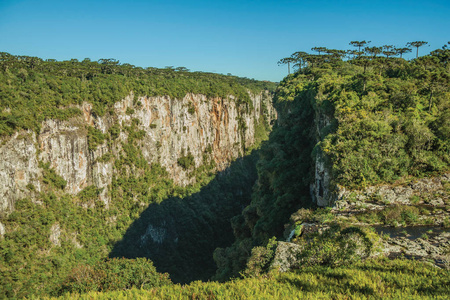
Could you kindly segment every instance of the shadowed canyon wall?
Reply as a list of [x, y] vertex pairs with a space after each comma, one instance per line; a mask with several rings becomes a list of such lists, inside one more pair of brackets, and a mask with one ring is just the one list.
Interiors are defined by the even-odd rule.
[[[92, 184], [100, 190], [99, 198], [107, 207], [110, 200], [109, 189], [113, 175], [116, 171], [114, 165], [117, 158], [122, 156], [131, 131], [124, 129], [133, 127], [133, 134], [138, 133], [140, 137], [133, 142], [140, 148], [148, 164], [157, 163], [167, 170], [171, 179], [180, 187], [195, 183], [195, 178], [191, 170], [205, 163], [213, 163], [215, 172], [226, 168], [232, 160], [244, 154], [245, 150], [254, 144], [256, 131], [261, 118], [265, 113], [268, 120], [275, 118], [275, 112], [271, 105], [271, 94], [266, 91], [256, 95], [250, 95], [251, 104], [241, 104], [232, 96], [225, 98], [208, 98], [204, 95], [188, 94], [182, 99], [173, 99], [169, 97], [138, 97], [132, 94], [120, 101], [103, 117], [99, 117], [92, 113], [92, 107], [88, 102], [82, 105], [83, 116], [73, 118], [67, 121], [46, 120], [42, 124], [39, 134], [29, 131], [22, 131], [1, 140], [0, 153], [0, 211], [12, 211], [16, 200], [25, 197], [33, 198], [36, 193], [43, 191], [42, 179], [43, 171], [42, 164], [48, 163], [48, 167], [53, 170], [66, 181], [64, 191], [70, 194], [76, 194]], [[107, 140], [104, 136], [109, 133], [116, 138]], [[187, 166], [179, 161], [183, 158], [190, 163]]]

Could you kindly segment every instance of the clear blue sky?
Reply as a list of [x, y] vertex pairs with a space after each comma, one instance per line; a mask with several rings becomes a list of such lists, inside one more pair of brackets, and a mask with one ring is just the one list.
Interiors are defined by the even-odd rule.
[[404, 46], [406, 42], [420, 40], [428, 41], [430, 46], [421, 49], [422, 54], [441, 47], [450, 39], [450, 0], [356, 1], [291, 1], [283, 0], [273, 1], [219, 0], [197, 1], [177, 0], [101, 1], [89, 0], [0, 0], [0, 50], [16, 55], [25, 55], [64, 60], [73, 58], [97, 60], [101, 58], [113, 58], [142, 67], [184, 66], [194, 71], [225, 73], [263, 80], [279, 81], [287, 74], [287, 68], [276, 64], [279, 59], [297, 51], [309, 51], [311, 47], [318, 46], [341, 49], [349, 49], [348, 43], [353, 40], [371, 40], [373, 45], [393, 44], [397, 46]]

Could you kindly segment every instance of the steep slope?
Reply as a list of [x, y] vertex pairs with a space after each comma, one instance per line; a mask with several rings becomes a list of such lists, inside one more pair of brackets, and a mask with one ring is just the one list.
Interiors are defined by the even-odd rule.
[[[272, 94], [265, 87], [271, 84], [227, 76], [183, 71], [134, 68], [126, 65], [86, 61], [56, 62], [27, 57], [16, 57], [2, 53], [0, 64], [2, 107], [0, 118], [1, 140], [0, 153], [3, 159], [0, 163], [0, 266], [2, 295], [9, 297], [21, 297], [32, 293], [38, 295], [57, 295], [69, 277], [106, 259], [131, 226], [149, 206], [157, 207], [160, 202], [178, 200], [203, 191], [199, 197], [215, 200], [211, 203], [197, 201], [193, 204], [199, 215], [208, 216], [208, 226], [225, 228], [228, 219], [248, 204], [248, 195], [255, 179], [252, 161], [240, 163], [242, 171], [234, 172], [229, 169], [233, 161], [249, 153], [267, 136], [271, 121], [276, 115], [271, 104]], [[227, 197], [215, 196], [215, 178], [220, 171], [222, 180], [239, 182]], [[230, 235], [216, 233], [206, 238], [213, 239], [207, 251], [200, 254], [212, 256], [215, 243], [222, 246], [231, 243]], [[234, 193], [240, 193], [242, 197], [234, 203]], [[203, 270], [197, 270], [197, 279]], [[224, 209], [233, 202], [229, 209]]]
[[[430, 55], [408, 62], [399, 58], [366, 57], [366, 62], [360, 58], [344, 62], [331, 55], [315, 56], [316, 63], [285, 78], [276, 91], [275, 104], [279, 117], [268, 141], [261, 148], [261, 158], [258, 164], [258, 179], [251, 203], [242, 214], [232, 220], [236, 241], [233, 247], [215, 250], [215, 259], [219, 268], [216, 278], [222, 280], [236, 275], [244, 269], [252, 248], [266, 244], [271, 236], [283, 238], [283, 233], [290, 232], [305, 221], [321, 223], [338, 221], [329, 210], [301, 211], [290, 219], [291, 215], [300, 208], [332, 206], [336, 203], [353, 203], [347, 207], [355, 216], [364, 211], [374, 219], [385, 221], [395, 214], [401, 223], [402, 219], [415, 218], [415, 224], [423, 224], [419, 220], [444, 220], [442, 224], [448, 226], [450, 218], [444, 207], [448, 204], [447, 174], [450, 165], [449, 146], [450, 139], [449, 130], [450, 94], [448, 50], [436, 50]], [[384, 194], [396, 195], [395, 185], [406, 185], [418, 178], [436, 175], [440, 185], [431, 194], [426, 188], [411, 194], [415, 206], [425, 203], [432, 206], [429, 210], [444, 210], [442, 218], [421, 218], [420, 214], [429, 214], [428, 209], [423, 210], [419, 207], [399, 207], [397, 199], [386, 200], [384, 196], [375, 196], [373, 186], [382, 184], [390, 190]], [[367, 202], [383, 204], [381, 211], [373, 212]], [[374, 195], [364, 201], [361, 195]], [[404, 204], [412, 205], [408, 198]], [[425, 200], [430, 196], [437, 199]]]
[[239, 106], [233, 97], [208, 99], [205, 95], [188, 94], [182, 99], [172, 99], [168, 97], [137, 97], [135, 102], [133, 94], [114, 104], [113, 111], [100, 118], [93, 113], [91, 104], [84, 102], [80, 108], [84, 114], [66, 121], [50, 120], [43, 121], [39, 135], [31, 131], [22, 131], [2, 139], [0, 152], [5, 159], [0, 167], [0, 207], [4, 212], [13, 210], [15, 201], [24, 197], [34, 197], [44, 189], [40, 180], [43, 172], [38, 163], [48, 164], [48, 168], [52, 169], [66, 182], [64, 191], [74, 196], [90, 185], [100, 190], [98, 197], [107, 207], [111, 199], [111, 185], [114, 176], [132, 171], [124, 169], [122, 165], [131, 159], [135, 151], [140, 151], [143, 159], [149, 164], [158, 164], [168, 172], [170, 178], [179, 186], [188, 186], [196, 183], [195, 169], [201, 166], [208, 166], [209, 172], [221, 171], [234, 159], [244, 154], [245, 150], [255, 144], [256, 133], [266, 121], [261, 110], [266, 109], [267, 116], [273, 116], [269, 93], [265, 92], [258, 95], [251, 95], [251, 106]]

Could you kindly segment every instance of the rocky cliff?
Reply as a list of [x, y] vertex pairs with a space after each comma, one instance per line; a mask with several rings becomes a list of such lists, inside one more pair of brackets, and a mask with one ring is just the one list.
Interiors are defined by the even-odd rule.
[[[255, 95], [250, 94], [251, 104], [240, 104], [233, 96], [212, 98], [197, 94], [187, 94], [183, 99], [175, 99], [168, 97], [138, 97], [132, 93], [124, 99], [118, 102], [103, 116], [97, 116], [92, 110], [92, 105], [86, 102], [79, 106], [83, 114], [65, 121], [51, 120], [43, 121], [39, 135], [32, 131], [21, 131], [0, 140], [0, 212], [8, 212], [13, 210], [15, 201], [21, 198], [34, 196], [45, 189], [43, 182], [43, 169], [45, 164], [66, 182], [64, 191], [73, 195], [92, 185], [99, 189], [99, 198], [107, 207], [110, 200], [109, 189], [113, 176], [117, 171], [115, 165], [116, 159], [127, 155], [124, 149], [129, 141], [129, 135], [138, 133], [138, 138], [133, 138], [132, 144], [140, 149], [148, 164], [157, 163], [167, 170], [171, 179], [180, 187], [195, 183], [194, 168], [207, 163], [216, 171], [223, 170], [234, 159], [244, 154], [245, 150], [254, 144], [260, 124], [274, 118], [276, 113], [271, 104], [271, 94], [265, 91]], [[126, 172], [134, 172], [130, 169]]]

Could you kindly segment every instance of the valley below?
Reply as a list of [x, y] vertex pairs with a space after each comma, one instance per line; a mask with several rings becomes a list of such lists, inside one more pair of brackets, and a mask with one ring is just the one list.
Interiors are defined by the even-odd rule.
[[369, 56], [343, 60], [331, 52], [323, 55], [294, 54], [300, 67], [278, 84], [233, 76], [176, 69], [137, 68], [108, 61], [45, 61], [38, 58], [1, 54], [0, 181], [0, 298], [61, 298], [69, 299], [152, 298], [233, 299], [240, 298], [277, 299], [356, 298], [382, 299], [445, 297], [449, 294], [450, 262], [450, 102], [448, 49], [439, 50], [410, 62], [401, 58]]

